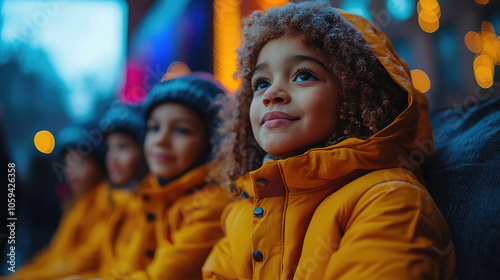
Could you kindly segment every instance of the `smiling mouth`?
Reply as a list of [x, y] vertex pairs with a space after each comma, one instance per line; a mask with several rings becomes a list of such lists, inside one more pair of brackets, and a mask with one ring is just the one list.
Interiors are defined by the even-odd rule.
[[153, 156], [153, 157], [156, 162], [160, 162], [164, 163], [171, 162], [175, 160], [175, 157], [173, 156], [157, 154]]
[[274, 112], [269, 112], [265, 114], [262, 118], [261, 123], [263, 127], [268, 128], [279, 127], [287, 125], [299, 119], [299, 118], [286, 113], [277, 111], [272, 111]]

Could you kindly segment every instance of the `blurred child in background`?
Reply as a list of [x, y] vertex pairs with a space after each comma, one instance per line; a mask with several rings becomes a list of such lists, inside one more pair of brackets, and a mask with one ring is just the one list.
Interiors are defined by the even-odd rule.
[[217, 143], [218, 135], [216, 130], [219, 123], [217, 115], [218, 111], [215, 101], [225, 95], [225, 91], [215, 80], [213, 76], [207, 73], [195, 73], [161, 82], [149, 92], [144, 106], [147, 129], [144, 146], [145, 157], [150, 171], [148, 185], [140, 189], [140, 196], [143, 201], [141, 216], [142, 220], [136, 227], [130, 246], [113, 268], [100, 275], [105, 279], [142, 279], [161, 280], [176, 279], [201, 279], [201, 267], [215, 242], [223, 235], [220, 226], [220, 216], [225, 206], [231, 201], [226, 191], [218, 186], [207, 184], [207, 176], [213, 156], [218, 147]]
[[220, 180], [230, 187], [236, 180], [237, 187], [232, 189], [244, 198], [228, 207], [222, 221], [226, 236], [215, 246], [204, 267], [204, 279], [454, 279], [454, 248], [446, 223], [424, 186], [420, 165], [433, 155], [432, 131], [427, 114], [427, 99], [413, 88], [408, 67], [395, 52], [388, 38], [364, 18], [315, 2], [304, 2], [252, 13], [243, 24], [241, 44], [238, 53], [238, 73], [242, 82], [236, 95], [237, 105], [227, 125], [227, 140], [222, 144]]
[[64, 204], [64, 212], [57, 230], [48, 246], [30, 261], [15, 272], [9, 275], [7, 279], [24, 279], [29, 280], [44, 279], [44, 274], [64, 261], [67, 256], [72, 254], [82, 246], [91, 242], [93, 233], [106, 222], [110, 212], [110, 205], [108, 201], [109, 190], [107, 185], [104, 181], [106, 173], [104, 161], [105, 153], [104, 141], [96, 123], [89, 122], [81, 125], [71, 126], [61, 131], [56, 143], [61, 152], [64, 165], [64, 175], [70, 194]]
[[142, 180], [147, 172], [146, 164], [143, 156], [142, 147], [145, 129], [142, 113], [139, 106], [114, 104], [101, 120], [100, 127], [104, 133], [107, 148], [106, 157], [106, 163], [111, 189], [110, 200], [112, 211], [103, 231], [99, 236], [95, 236], [92, 243], [80, 248], [76, 254], [72, 254], [60, 268], [57, 275], [53, 273], [52, 278], [78, 274], [78, 277], [68, 277], [68, 279], [75, 279], [96, 276], [99, 271], [107, 271], [123, 253], [129, 244], [132, 235], [138, 224], [141, 215], [140, 211], [141, 200], [138, 194], [141, 184], [145, 184], [146, 180]]

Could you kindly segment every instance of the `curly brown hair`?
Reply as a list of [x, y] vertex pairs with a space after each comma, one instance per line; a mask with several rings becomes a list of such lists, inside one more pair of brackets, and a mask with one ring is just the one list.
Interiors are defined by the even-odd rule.
[[270, 8], [265, 14], [262, 10], [254, 12], [243, 21], [242, 38], [238, 51], [238, 69], [234, 76], [241, 78], [241, 83], [233, 100], [227, 101], [222, 112], [225, 122], [221, 129], [221, 135], [225, 136], [217, 156], [219, 166], [213, 171], [212, 176], [218, 183], [228, 187], [235, 194], [240, 190], [232, 185], [235, 180], [247, 172], [259, 168], [266, 153], [257, 143], [252, 132], [249, 116], [249, 110], [253, 95], [251, 80], [258, 55], [266, 43], [283, 36], [297, 37], [315, 50], [325, 54], [328, 60], [327, 66], [337, 80], [339, 96], [339, 127], [329, 138], [324, 140], [323, 146], [328, 146], [346, 138], [355, 137], [364, 139], [387, 126], [407, 107], [407, 93], [394, 81], [378, 60], [373, 50], [363, 38], [361, 32], [345, 19], [335, 8], [315, 2], [304, 2], [299, 4], [290, 3], [282, 7]]

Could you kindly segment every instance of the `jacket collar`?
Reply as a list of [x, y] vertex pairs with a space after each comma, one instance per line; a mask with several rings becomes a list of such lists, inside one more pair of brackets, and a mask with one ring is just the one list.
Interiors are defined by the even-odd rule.
[[208, 174], [209, 164], [205, 164], [191, 170], [180, 177], [167, 183], [166, 185], [162, 186], [158, 183], [158, 177], [152, 174], [148, 174], [144, 180], [145, 182], [139, 187], [139, 195], [146, 201], [156, 201], [159, 203], [163, 203], [170, 204], [186, 192], [193, 191], [198, 188], [204, 186], [206, 182], [206, 178]]
[[321, 190], [328, 187], [333, 191], [353, 180], [373, 170], [401, 167], [412, 169], [411, 165], [406, 166], [407, 162], [397, 155], [408, 155], [407, 151], [395, 141], [383, 140], [371, 138], [365, 140], [354, 138], [350, 138], [332, 146], [321, 148], [312, 149], [300, 155], [281, 160], [267, 160], [260, 169], [249, 172], [237, 180], [236, 184], [251, 197], [264, 197], [303, 194]]

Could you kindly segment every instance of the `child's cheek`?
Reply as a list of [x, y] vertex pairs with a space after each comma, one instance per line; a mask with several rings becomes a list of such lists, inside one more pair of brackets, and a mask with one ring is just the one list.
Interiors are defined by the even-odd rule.
[[151, 136], [148, 132], [145, 137], [143, 149], [144, 151], [144, 155], [146, 160], [148, 164], [151, 164], [151, 159], [150, 161], [151, 154], [151, 150], [152, 146], [151, 141]]
[[255, 133], [258, 126], [260, 122], [260, 109], [258, 105], [257, 106], [258, 102], [256, 99], [257, 98], [253, 98], [250, 106], [249, 115], [250, 120], [253, 132]]

